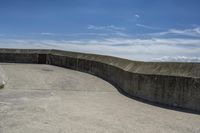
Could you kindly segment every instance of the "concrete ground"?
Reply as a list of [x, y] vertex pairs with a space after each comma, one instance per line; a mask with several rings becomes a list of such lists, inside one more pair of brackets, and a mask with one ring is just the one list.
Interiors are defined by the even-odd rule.
[[193, 114], [170, 110], [147, 104], [131, 99], [119, 93], [112, 85], [97, 77], [84, 73], [63, 68], [47, 65], [19, 64], [1, 64], [8, 78], [5, 88], [0, 90], [0, 133], [200, 133], [200, 115]]

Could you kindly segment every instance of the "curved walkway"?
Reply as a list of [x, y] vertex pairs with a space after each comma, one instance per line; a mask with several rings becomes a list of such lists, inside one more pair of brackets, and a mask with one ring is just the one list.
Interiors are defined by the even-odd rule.
[[97, 77], [84, 73], [67, 69], [54, 66], [46, 65], [22, 64], [1, 64], [7, 75], [8, 81], [4, 89], [0, 89], [0, 133], [70, 133], [170, 133], [200, 133], [200, 115], [193, 114], [170, 110], [154, 106], [137, 101], [120, 94], [117, 89], [107, 82]]

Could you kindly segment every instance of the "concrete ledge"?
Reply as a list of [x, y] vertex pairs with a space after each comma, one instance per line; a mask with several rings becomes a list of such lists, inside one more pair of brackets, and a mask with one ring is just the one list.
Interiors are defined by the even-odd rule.
[[149, 101], [166, 105], [184, 108], [197, 111], [200, 111], [200, 63], [174, 63], [170, 62], [166, 63], [158, 62], [144, 62], [132, 61], [124, 59], [108, 56], [71, 52], [67, 51], [53, 50], [22, 49], [21, 49], [0, 49], [0, 62], [26, 63], [30, 63], [49, 64], [67, 68], [80, 71], [89, 73], [95, 75], [104, 79], [118, 87], [119, 87], [125, 92], [132, 96], [140, 98]]

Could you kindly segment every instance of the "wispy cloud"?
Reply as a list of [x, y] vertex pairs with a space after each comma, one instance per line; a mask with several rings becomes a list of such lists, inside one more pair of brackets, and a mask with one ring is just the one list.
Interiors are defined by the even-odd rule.
[[156, 58], [155, 61], [160, 61], [167, 62], [165, 61], [179, 62], [200, 62], [200, 57], [193, 57], [179, 56], [172, 56], [174, 57], [170, 56], [162, 56], [164, 57]]
[[89, 25], [87, 28], [87, 29], [92, 30], [112, 30], [112, 31], [114, 30], [117, 31], [115, 30], [120, 31], [127, 30], [123, 27], [118, 27], [113, 25], [101, 26]]
[[154, 27], [146, 25], [140, 24], [136, 24], [137, 27], [141, 27], [146, 29], [157, 30], [162, 29], [158, 27]]
[[91, 53], [108, 55], [126, 58], [133, 60], [154, 61], [187, 61], [199, 61], [200, 55], [199, 50], [200, 52], [200, 39], [160, 39], [156, 38], [150, 39], [142, 39], [122, 38], [107, 38], [103, 39], [98, 39], [70, 40], [58, 40], [60, 41], [54, 40], [7, 40], [0, 40], [0, 47], [11, 48], [50, 48], [66, 50]]
[[[100, 26], [90, 25], [87, 27], [89, 32], [65, 34], [59, 34], [44, 32], [38, 34], [42, 36], [47, 39], [46, 40], [16, 39], [4, 39], [1, 36], [0, 43], [0, 47], [11, 48], [49, 48], [82, 52], [108, 55], [120, 57], [129, 59], [133, 60], [154, 61], [181, 61], [200, 62], [200, 27], [195, 27], [195, 28], [179, 30], [177, 29], [170, 29], [163, 32], [157, 32], [150, 34], [144, 34], [145, 37], [141, 36], [136, 37], [127, 32], [125, 28], [112, 25], [104, 26]], [[156, 27], [146, 26], [148, 25], [137, 24], [136, 26], [149, 29], [157, 29]], [[173, 35], [179, 35], [190, 36], [188, 37], [178, 37]], [[174, 37], [165, 37], [165, 35], [171, 35]], [[69, 37], [71, 39], [65, 39]]]
[[200, 37], [200, 26], [197, 27], [188, 29], [170, 29], [166, 31], [163, 32], [153, 33], [151, 35], [163, 36], [168, 35], [179, 35], [183, 36], [196, 37]]
[[137, 18], [140, 18], [140, 15], [137, 14], [133, 15]]
[[129, 36], [129, 35], [125, 33], [126, 29], [127, 28], [115, 26], [114, 25], [100, 26], [90, 25], [86, 28], [89, 30], [96, 32], [97, 36], [99, 34], [103, 34], [107, 36], [108, 37], [115, 37], [113, 36], [118, 37], [125, 37]]
[[[116, 32], [96, 32], [82, 33], [78, 33], [64, 34], [61, 36], [76, 37], [80, 37], [78, 38], [84, 37], [88, 38], [96, 36], [94, 37], [105, 37], [103, 38], [108, 37], [128, 37], [129, 35], [123, 32], [119, 31], [114, 31]], [[62, 35], [57, 35], [60, 36]]]
[[55, 36], [56, 34], [55, 33], [43, 32], [39, 34], [42, 34], [40, 35], [51, 36]]

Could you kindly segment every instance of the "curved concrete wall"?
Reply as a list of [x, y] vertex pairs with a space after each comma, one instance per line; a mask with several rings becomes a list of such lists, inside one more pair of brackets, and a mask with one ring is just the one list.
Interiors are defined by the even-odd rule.
[[178, 63], [146, 62], [142, 62], [132, 61], [124, 59], [114, 57], [98, 55], [72, 52], [56, 50], [52, 50], [10, 49], [0, 49], [0, 62], [30, 63], [36, 63], [49, 64], [89, 73], [95, 75], [104, 79], [111, 83], [120, 88], [125, 92], [132, 96], [136, 97], [153, 102], [167, 105], [185, 108], [193, 110], [200, 111], [200, 63]]

